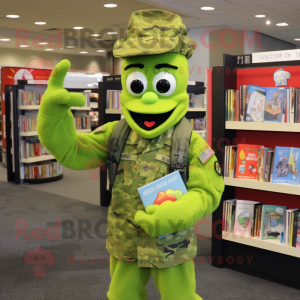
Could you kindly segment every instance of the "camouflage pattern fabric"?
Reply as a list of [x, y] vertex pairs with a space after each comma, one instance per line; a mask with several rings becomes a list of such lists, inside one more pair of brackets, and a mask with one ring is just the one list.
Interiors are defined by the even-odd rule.
[[171, 141], [174, 128], [172, 127], [162, 135], [154, 139], [150, 140], [143, 138], [133, 131], [129, 135], [122, 153], [121, 159], [112, 193], [112, 198], [108, 213], [107, 250], [113, 256], [123, 261], [137, 261], [139, 267], [161, 268], [165, 268], [184, 263], [194, 257], [195, 257], [197, 249], [197, 242], [193, 227], [170, 235], [162, 239], [154, 238], [150, 237], [143, 229], [134, 223], [134, 217], [137, 210], [145, 210], [137, 190], [138, 188], [154, 181], [170, 173], [170, 166], [169, 162], [170, 155]]
[[154, 9], [152, 10], [144, 10], [133, 12], [129, 21], [127, 32], [127, 38], [117, 40], [114, 45], [113, 52], [114, 56], [122, 58], [131, 56], [160, 54], [162, 53], [173, 52], [180, 53], [189, 58], [191, 57], [197, 45], [195, 42], [188, 38], [186, 27], [179, 15], [173, 13], [168, 11]]

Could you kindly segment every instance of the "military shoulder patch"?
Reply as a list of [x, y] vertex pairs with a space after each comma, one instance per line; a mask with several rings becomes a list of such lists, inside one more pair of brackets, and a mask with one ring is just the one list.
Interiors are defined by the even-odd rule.
[[219, 176], [223, 176], [222, 175], [221, 167], [218, 161], [215, 161], [214, 166], [216, 172]]
[[204, 164], [213, 156], [215, 152], [208, 146], [200, 153], [201, 154], [197, 157], [199, 157], [200, 161]]
[[94, 131], [94, 133], [106, 131], [104, 129], [104, 125], [103, 125], [99, 127], [97, 127]]

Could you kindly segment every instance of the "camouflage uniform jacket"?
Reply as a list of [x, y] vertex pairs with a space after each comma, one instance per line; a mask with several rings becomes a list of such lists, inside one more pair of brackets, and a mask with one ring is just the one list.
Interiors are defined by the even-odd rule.
[[134, 223], [134, 219], [135, 213], [139, 210], [145, 210], [144, 206], [137, 191], [138, 188], [150, 183], [170, 173], [170, 152], [173, 127], [166, 132], [160, 136], [150, 140], [143, 138], [133, 131], [129, 135], [121, 155], [121, 159], [116, 178], [112, 192], [112, 198], [108, 213], [107, 251], [113, 256], [124, 261], [138, 261], [138, 267], [166, 268], [186, 262], [196, 255], [197, 247], [197, 242], [193, 227], [170, 235], [162, 239], [154, 238], [150, 237], [143, 229]]

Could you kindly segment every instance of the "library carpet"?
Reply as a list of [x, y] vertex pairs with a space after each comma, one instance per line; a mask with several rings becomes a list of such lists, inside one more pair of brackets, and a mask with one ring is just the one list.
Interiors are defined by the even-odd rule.
[[[0, 300], [41, 300], [80, 299], [105, 300], [110, 281], [108, 257], [105, 247], [106, 218], [107, 209], [87, 203], [33, 189], [4, 182], [0, 182]], [[198, 255], [195, 260], [197, 287], [197, 292], [205, 300], [251, 300], [270, 299], [274, 300], [299, 299], [299, 290], [288, 287], [224, 268], [220, 269], [212, 267], [209, 260], [211, 249], [209, 239], [198, 239], [199, 243]], [[152, 279], [147, 286], [148, 299], [154, 300], [161, 299]], [[45, 250], [43, 260], [38, 254], [42, 246]], [[56, 226], [57, 230], [50, 229]]]

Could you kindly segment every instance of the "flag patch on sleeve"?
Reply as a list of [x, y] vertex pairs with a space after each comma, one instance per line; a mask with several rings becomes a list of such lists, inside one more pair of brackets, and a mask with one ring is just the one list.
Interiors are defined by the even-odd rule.
[[200, 161], [204, 164], [213, 156], [215, 152], [208, 146], [209, 147], [207, 147], [202, 151], [198, 157], [199, 157]]

